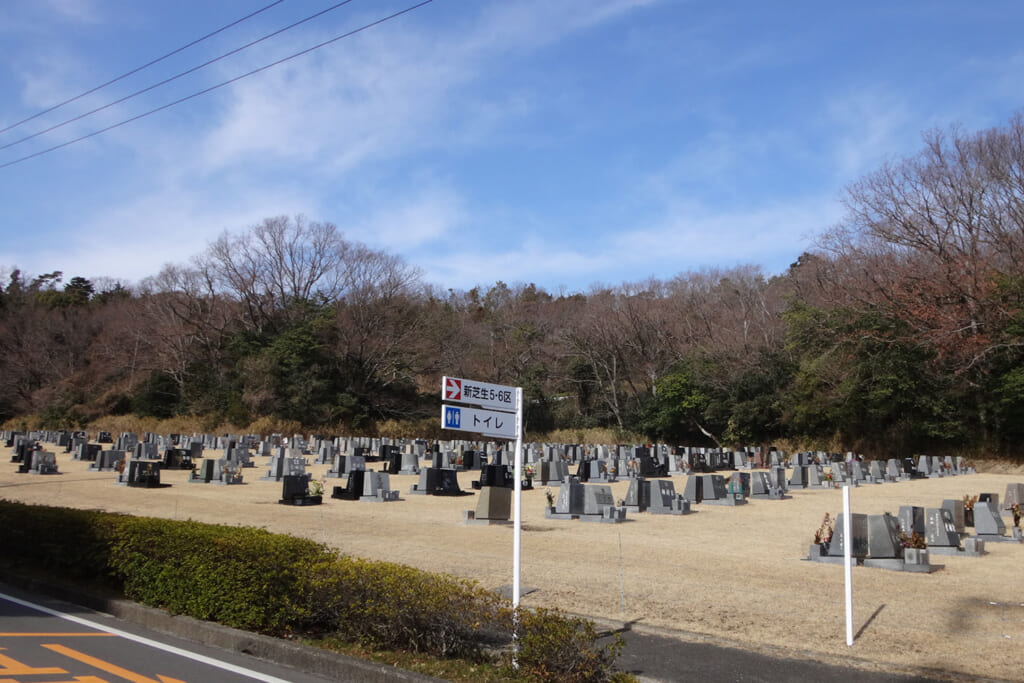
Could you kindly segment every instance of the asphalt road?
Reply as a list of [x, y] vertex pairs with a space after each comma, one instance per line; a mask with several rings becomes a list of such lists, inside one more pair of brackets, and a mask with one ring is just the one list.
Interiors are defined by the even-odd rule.
[[[120, 618], [0, 583], [0, 683], [229, 683], [253, 681], [300, 683], [321, 683], [325, 681], [435, 681], [414, 673], [335, 655], [287, 641], [247, 633], [120, 601], [113, 605]], [[682, 681], [756, 683], [920, 683], [968, 679], [943, 675], [911, 676], [875, 672], [805, 660], [784, 658], [707, 643], [686, 641], [625, 628], [617, 629], [626, 642], [615, 667], [650, 683]], [[152, 624], [157, 631], [140, 624]]]
[[0, 681], [36, 683], [46, 676], [46, 681], [74, 681], [80, 683], [116, 683], [122, 681], [134, 683], [253, 683], [322, 683], [331, 680], [237, 653], [216, 649], [155, 632], [109, 616], [3, 586], [0, 590]]
[[762, 654], [704, 643], [685, 642], [674, 638], [645, 634], [627, 630], [621, 633], [626, 643], [616, 663], [618, 669], [635, 675], [648, 682], [809, 683], [931, 683], [940, 679], [916, 676], [903, 676], [866, 671], [849, 667], [833, 666], [812, 661], [777, 658]]

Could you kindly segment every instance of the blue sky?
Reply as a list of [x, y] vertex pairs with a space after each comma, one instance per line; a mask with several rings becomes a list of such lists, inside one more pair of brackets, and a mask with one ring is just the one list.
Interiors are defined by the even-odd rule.
[[[958, 124], [968, 131], [1003, 125], [1024, 103], [1024, 2], [687, 2], [680, 0], [435, 0], [419, 9], [234, 84], [60, 150], [0, 169], [0, 268], [139, 281], [167, 263], [184, 263], [224, 231], [241, 231], [269, 216], [300, 214], [336, 224], [348, 238], [397, 254], [424, 271], [424, 279], [445, 289], [531, 282], [557, 293], [740, 264], [758, 264], [769, 274], [781, 272], [842, 216], [841, 189], [886, 161], [917, 152], [923, 131]], [[0, 129], [128, 71], [269, 4], [271, 0], [4, 0], [0, 5]], [[415, 4], [415, 0], [354, 0], [343, 7], [175, 82], [0, 152], [0, 165], [109, 126], [297, 52]], [[286, 0], [246, 22], [96, 93], [0, 135], [2, 146], [134, 92], [335, 4], [336, 0]]]

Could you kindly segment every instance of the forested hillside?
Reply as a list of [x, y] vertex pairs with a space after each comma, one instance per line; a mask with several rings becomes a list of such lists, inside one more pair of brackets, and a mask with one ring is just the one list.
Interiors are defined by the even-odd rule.
[[0, 421], [31, 414], [53, 428], [79, 425], [105, 415], [200, 416], [206, 423], [246, 425], [263, 415], [298, 422], [307, 428], [366, 433], [384, 419], [437, 418], [442, 374], [524, 387], [531, 434], [567, 427], [613, 426], [677, 444], [767, 444], [777, 440], [868, 451], [878, 456], [966, 447], [1017, 455], [1024, 426], [1024, 120], [1018, 115], [1004, 127], [973, 134], [954, 129], [929, 133], [919, 155], [889, 163], [849, 186], [844, 197], [847, 214], [782, 274], [767, 276], [757, 265], [697, 272], [568, 294], [499, 281], [466, 291], [445, 290], [423, 282], [416, 268], [399, 258], [346, 240], [341, 230], [327, 222], [277, 216], [244, 231], [224, 235], [186, 264], [175, 264], [132, 286], [54, 272], [36, 276], [12, 268], [0, 294]]

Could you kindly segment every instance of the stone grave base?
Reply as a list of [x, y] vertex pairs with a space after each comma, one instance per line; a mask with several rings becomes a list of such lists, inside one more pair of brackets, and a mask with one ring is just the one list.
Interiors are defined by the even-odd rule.
[[[210, 484], [219, 486], [242, 485], [245, 483], [240, 478], [238, 481], [230, 480], [227, 481], [218, 479], [209, 481]], [[192, 483], [197, 483], [197, 481], [193, 481]]]
[[945, 565], [931, 564], [932, 563], [922, 564], [917, 564], [904, 562], [903, 570], [901, 571], [915, 573], [924, 573], [929, 574], [944, 569]]
[[298, 506], [309, 506], [322, 504], [322, 496], [319, 495], [315, 496], [304, 496], [287, 499], [280, 499], [278, 502], [283, 505]]
[[396, 502], [401, 500], [401, 499], [397, 490], [393, 490], [389, 491], [383, 491], [378, 495], [371, 496], [367, 495], [362, 495], [359, 499], [360, 502]]
[[1020, 537], [1015, 537], [1002, 535], [988, 534], [977, 534], [976, 536], [972, 537], [985, 542], [1012, 543], [1022, 543], [1024, 540]]
[[345, 487], [339, 486], [334, 486], [331, 498], [343, 500], [358, 500], [362, 495], [349, 495]]
[[608, 506], [602, 510], [600, 514], [585, 514], [578, 517], [581, 521], [605, 523], [620, 523], [626, 521], [626, 512], [625, 508]]
[[723, 499], [703, 499], [702, 504], [726, 506], [734, 506], [747, 504], [748, 502], [745, 498], [737, 499], [732, 497], [728, 497]]
[[545, 518], [555, 520], [574, 520], [579, 518], [579, 515], [575, 515], [570, 513], [559, 513], [555, 512], [555, 508], [548, 505], [545, 509]]
[[[845, 561], [844, 557], [839, 556], [819, 555], [813, 555], [806, 558], [808, 561], [838, 565], [844, 565]], [[861, 566], [861, 560], [857, 558], [852, 558], [852, 562], [853, 566]]]
[[749, 497], [752, 499], [763, 500], [785, 500], [792, 499], [792, 496], [783, 493], [779, 494], [753, 494]]
[[863, 563], [863, 566], [868, 567], [886, 569], [894, 571], [904, 571], [904, 560], [900, 558], [866, 558]]
[[490, 519], [483, 518], [477, 519], [475, 516], [475, 511], [471, 510], [466, 510], [463, 514], [463, 522], [469, 525], [492, 526], [508, 526], [513, 524], [512, 520]]
[[432, 495], [440, 497], [456, 497], [474, 495], [473, 490], [460, 490], [456, 492], [432, 492], [418, 489], [418, 484], [413, 484], [409, 490], [409, 494], [416, 495]]
[[160, 488], [167, 488], [172, 486], [168, 483], [152, 482], [118, 482], [118, 484], [134, 488], [145, 488], [149, 489]]
[[971, 550], [965, 547], [963, 548], [948, 546], [937, 546], [931, 545], [927, 548], [931, 554], [948, 556], [971, 557], [980, 557], [988, 552], [983, 550]]

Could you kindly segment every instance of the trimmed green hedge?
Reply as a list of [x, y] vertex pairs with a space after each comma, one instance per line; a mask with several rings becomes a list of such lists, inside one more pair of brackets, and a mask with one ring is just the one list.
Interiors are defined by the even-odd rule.
[[[246, 630], [271, 634], [332, 635], [381, 649], [400, 649], [444, 657], [487, 658], [488, 647], [508, 638], [513, 624], [510, 603], [471, 582], [390, 563], [349, 558], [315, 542], [253, 528], [136, 517], [109, 513], [30, 505], [0, 500], [0, 543], [8, 552], [8, 561], [25, 568], [44, 567], [62, 576], [101, 582], [144, 604]], [[607, 681], [622, 640], [601, 648], [595, 645], [597, 635], [591, 623], [546, 610], [521, 613], [517, 679], [546, 681]]]

